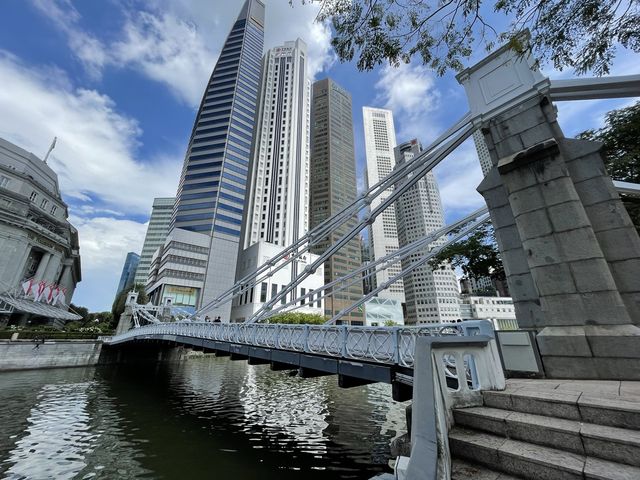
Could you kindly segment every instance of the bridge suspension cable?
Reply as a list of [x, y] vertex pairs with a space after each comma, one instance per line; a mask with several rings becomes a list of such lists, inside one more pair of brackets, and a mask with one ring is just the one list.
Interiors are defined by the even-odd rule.
[[[285, 310], [290, 311], [303, 307], [302, 301], [318, 301], [332, 296], [347, 289], [351, 286], [384, 270], [412, 255], [425, 249], [432, 243], [473, 222], [476, 228], [483, 222], [477, 223], [479, 217], [485, 218], [488, 211], [486, 207], [481, 208], [452, 224], [436, 230], [428, 235], [397, 250], [375, 261], [362, 266], [312, 292], [307, 293], [285, 303], [272, 310], [263, 312], [258, 317], [258, 313], [248, 320], [247, 323], [256, 323]], [[402, 272], [401, 276], [391, 283], [395, 283], [400, 277], [410, 273], [411, 269]], [[365, 301], [372, 298], [368, 297]], [[376, 293], [382, 290], [378, 289]]]
[[[223, 305], [288, 265], [310, 250], [312, 246], [349, 220], [361, 210], [369, 205], [373, 199], [380, 195], [394, 185], [396, 181], [414, 172], [413, 184], [448, 154], [438, 155], [438, 160], [426, 171], [421, 162], [440, 150], [449, 149], [452, 143], [459, 144], [471, 135], [470, 116], [468, 112], [450, 128], [441, 135], [413, 161], [402, 165], [382, 180], [369, 188], [365, 192], [335, 215], [329, 218], [310, 231], [293, 244], [283, 249], [280, 253], [261, 265], [255, 270], [236, 282], [233, 286], [199, 309], [191, 317], [195, 317], [210, 309]], [[340, 248], [334, 245], [322, 254], [323, 260], [314, 262], [314, 270]], [[353, 229], [340, 241], [345, 240], [343, 244], [355, 236], [367, 223], [360, 221], [354, 234]], [[369, 217], [371, 222], [392, 202], [387, 202], [383, 208], [378, 210]], [[295, 278], [292, 289], [309, 275], [303, 277]], [[443, 142], [453, 136], [452, 140], [442, 146]], [[462, 140], [456, 142], [456, 140], [462, 136]], [[290, 290], [282, 294], [288, 294]]]

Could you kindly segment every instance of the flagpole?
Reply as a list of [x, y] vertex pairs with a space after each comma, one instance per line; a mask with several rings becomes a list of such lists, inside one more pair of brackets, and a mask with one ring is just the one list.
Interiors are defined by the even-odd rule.
[[57, 137], [54, 136], [54, 138], [43, 160], [46, 165], [49, 156], [55, 146], [57, 141]]

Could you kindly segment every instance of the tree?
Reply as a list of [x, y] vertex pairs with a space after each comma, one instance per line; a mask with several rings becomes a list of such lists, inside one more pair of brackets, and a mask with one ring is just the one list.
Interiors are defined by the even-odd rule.
[[478, 279], [484, 277], [489, 277], [495, 280], [504, 281], [506, 277], [504, 269], [497, 246], [493, 237], [493, 231], [491, 227], [485, 226], [479, 228], [470, 236], [443, 249], [430, 260], [429, 264], [432, 269], [440, 268], [444, 263], [450, 263], [454, 268], [460, 267], [466, 277]]
[[285, 313], [280, 313], [268, 318], [267, 323], [292, 324], [321, 324], [325, 323], [325, 319], [322, 315], [298, 312], [283, 312]]
[[78, 306], [70, 302], [69, 307], [69, 308], [72, 312], [76, 313], [82, 317], [82, 322], [84, 323], [88, 321], [89, 319], [89, 311], [86, 307]]
[[[634, 105], [607, 113], [604, 127], [598, 130], [590, 130], [582, 133], [577, 137], [581, 138], [603, 142], [603, 152], [605, 160], [605, 165], [609, 174], [613, 179], [627, 182], [640, 183], [640, 102], [636, 102]], [[622, 200], [636, 228], [640, 234], [640, 199], [622, 195]]]
[[[580, 74], [592, 69], [597, 75], [608, 73], [617, 43], [636, 52], [640, 51], [640, 0], [496, 0], [490, 3], [478, 0], [320, 0], [321, 7], [318, 20], [331, 20], [334, 32], [332, 44], [341, 61], [351, 61], [357, 56], [357, 65], [360, 70], [369, 70], [387, 61], [394, 66], [418, 56], [427, 65], [441, 75], [449, 69], [458, 70], [462, 68], [462, 60], [468, 58], [479, 43], [490, 49], [496, 41], [507, 42], [518, 51], [523, 52], [531, 48], [541, 61], [550, 60], [557, 69], [572, 67]], [[498, 18], [499, 15], [514, 19], [502, 33], [495, 29], [508, 18]], [[529, 40], [520, 35], [527, 29], [532, 33]], [[312, 0], [301, 0], [304, 4]]]
[[[124, 311], [126, 299], [128, 294], [132, 289], [126, 289], [118, 293], [116, 297], [112, 306], [112, 324], [116, 325], [121, 315]], [[131, 288], [138, 293], [138, 297], [137, 304], [145, 304], [149, 301], [144, 289], [144, 284], [138, 283]]]

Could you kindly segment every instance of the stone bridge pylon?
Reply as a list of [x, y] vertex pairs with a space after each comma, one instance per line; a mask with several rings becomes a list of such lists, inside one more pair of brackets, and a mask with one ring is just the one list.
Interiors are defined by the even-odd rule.
[[558, 123], [553, 100], [640, 95], [638, 90], [625, 89], [623, 79], [612, 94], [602, 94], [613, 82], [609, 80], [551, 81], [535, 69], [531, 60], [505, 47], [458, 75], [458, 80], [467, 90], [474, 125], [483, 133], [494, 166], [478, 187], [489, 208], [520, 327], [534, 330], [546, 377], [640, 380], [640, 239], [603, 164], [600, 143], [566, 138]]

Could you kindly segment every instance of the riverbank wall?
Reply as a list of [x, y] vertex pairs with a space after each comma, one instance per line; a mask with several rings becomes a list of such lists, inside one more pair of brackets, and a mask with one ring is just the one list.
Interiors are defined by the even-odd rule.
[[99, 363], [102, 349], [102, 342], [95, 340], [58, 340], [52, 341], [48, 340], [44, 342], [29, 340], [15, 340], [13, 341], [0, 341], [0, 371], [2, 371], [83, 366], [92, 366]]

